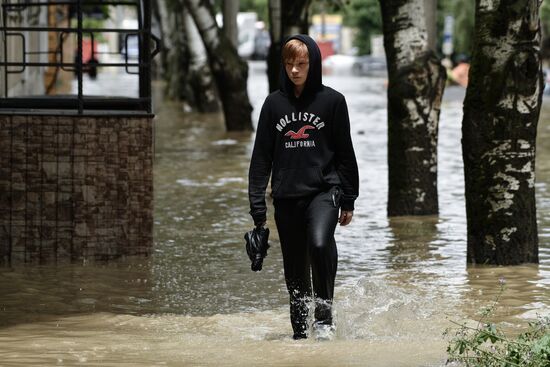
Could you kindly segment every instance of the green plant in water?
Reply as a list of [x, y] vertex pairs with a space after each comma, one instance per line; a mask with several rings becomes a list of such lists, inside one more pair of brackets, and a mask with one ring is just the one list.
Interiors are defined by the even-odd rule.
[[482, 310], [482, 315], [476, 327], [467, 326], [467, 324], [450, 321], [458, 327], [447, 329], [445, 335], [453, 335], [447, 348], [448, 358], [447, 363], [455, 362], [468, 367], [550, 367], [550, 317], [539, 317], [536, 321], [530, 322], [528, 330], [515, 337], [507, 336], [497, 324], [486, 321], [493, 314], [504, 291], [504, 281], [501, 281], [500, 291], [493, 303]]

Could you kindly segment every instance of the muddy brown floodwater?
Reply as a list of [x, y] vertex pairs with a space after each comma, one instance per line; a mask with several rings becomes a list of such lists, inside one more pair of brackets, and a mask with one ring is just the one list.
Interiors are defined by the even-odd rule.
[[[490, 303], [499, 291], [499, 279], [504, 279], [507, 285], [493, 319], [517, 331], [538, 315], [549, 315], [550, 298], [550, 105], [545, 103], [539, 125], [536, 187], [540, 243], [540, 264], [511, 267], [466, 267], [466, 231], [460, 139], [463, 91], [450, 88], [442, 108], [439, 147], [439, 176], [440, 216], [387, 218], [385, 209], [387, 197], [386, 136], [386, 94], [383, 80], [346, 76], [326, 76], [324, 82], [345, 94], [349, 105], [353, 137], [360, 168], [361, 188], [353, 224], [337, 230], [339, 261], [335, 299], [337, 333], [334, 341], [292, 341], [280, 250], [276, 231], [272, 232], [272, 246], [261, 273], [250, 272], [242, 234], [251, 227], [247, 196], [247, 172], [254, 134], [226, 133], [218, 115], [183, 114], [179, 104], [156, 98], [155, 143], [155, 247], [152, 257], [124, 259], [106, 264], [49, 265], [0, 269], [0, 365], [5, 366], [55, 365], [148, 366], [444, 366], [446, 341], [442, 334], [451, 322], [476, 319], [479, 308]], [[255, 117], [268, 91], [263, 63], [251, 63], [249, 88]], [[267, 223], [275, 230], [271, 216]]]

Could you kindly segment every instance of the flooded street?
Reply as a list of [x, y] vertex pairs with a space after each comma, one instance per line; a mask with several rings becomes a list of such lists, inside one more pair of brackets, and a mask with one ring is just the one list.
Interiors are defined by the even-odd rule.
[[[449, 89], [442, 108], [439, 143], [439, 216], [387, 218], [387, 158], [386, 91], [383, 79], [346, 76], [325, 76], [323, 82], [346, 95], [352, 123], [352, 136], [359, 165], [361, 186], [352, 225], [336, 229], [339, 263], [335, 295], [336, 338], [331, 341], [292, 341], [279, 241], [274, 223], [272, 206], [268, 202], [268, 226], [272, 229], [270, 249], [261, 273], [253, 273], [244, 247], [243, 233], [251, 229], [252, 221], [248, 213], [247, 176], [254, 135], [250, 133], [226, 133], [219, 115], [183, 114], [179, 103], [162, 101], [162, 93], [157, 93], [155, 104], [155, 248], [151, 258], [131, 258], [105, 264], [66, 264], [0, 269], [0, 365], [7, 366], [54, 365], [147, 366], [444, 366], [447, 342], [442, 333], [456, 321], [476, 319], [479, 308], [488, 305], [499, 292], [499, 281], [505, 281], [505, 290], [493, 320], [518, 330], [538, 315], [550, 315], [550, 102], [546, 102], [539, 122], [536, 182], [540, 246], [540, 264], [511, 267], [466, 267], [466, 226], [461, 146], [462, 90]], [[252, 63], [250, 71], [249, 94], [253, 104], [255, 122], [268, 89], [263, 63]]]

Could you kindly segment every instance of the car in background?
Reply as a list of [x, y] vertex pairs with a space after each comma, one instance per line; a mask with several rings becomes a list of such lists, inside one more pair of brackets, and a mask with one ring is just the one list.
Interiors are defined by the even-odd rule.
[[356, 60], [356, 56], [338, 54], [334, 54], [324, 58], [322, 62], [322, 69], [324, 74], [334, 74], [332, 75], [340, 74], [338, 75], [346, 74], [348, 75], [352, 73], [352, 68]]
[[352, 67], [352, 74], [355, 75], [360, 76], [383, 77], [387, 77], [387, 68], [386, 59], [382, 57], [374, 57], [369, 55], [365, 55], [356, 57], [355, 61]]
[[258, 30], [255, 37], [254, 44], [254, 51], [250, 58], [253, 60], [266, 60], [268, 55], [269, 49], [271, 44], [271, 40], [269, 32], [265, 30]]
[[[238, 45], [237, 49], [239, 56], [246, 59], [250, 59], [255, 51], [255, 41], [258, 31], [256, 26], [257, 20], [257, 14], [254, 12], [240, 12], [237, 14], [238, 40], [237, 39]], [[221, 20], [223, 24], [223, 17]]]
[[127, 42], [124, 47], [125, 48], [125, 52], [129, 60], [135, 60], [139, 59], [139, 40], [137, 35], [129, 35]]

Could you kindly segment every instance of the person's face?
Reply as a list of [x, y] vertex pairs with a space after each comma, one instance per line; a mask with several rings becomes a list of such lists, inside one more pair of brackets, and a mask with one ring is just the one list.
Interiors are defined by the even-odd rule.
[[290, 59], [285, 61], [285, 69], [289, 79], [293, 82], [295, 86], [303, 86], [307, 79], [309, 68], [309, 61], [307, 53], [306, 55], [299, 56], [292, 60]]

